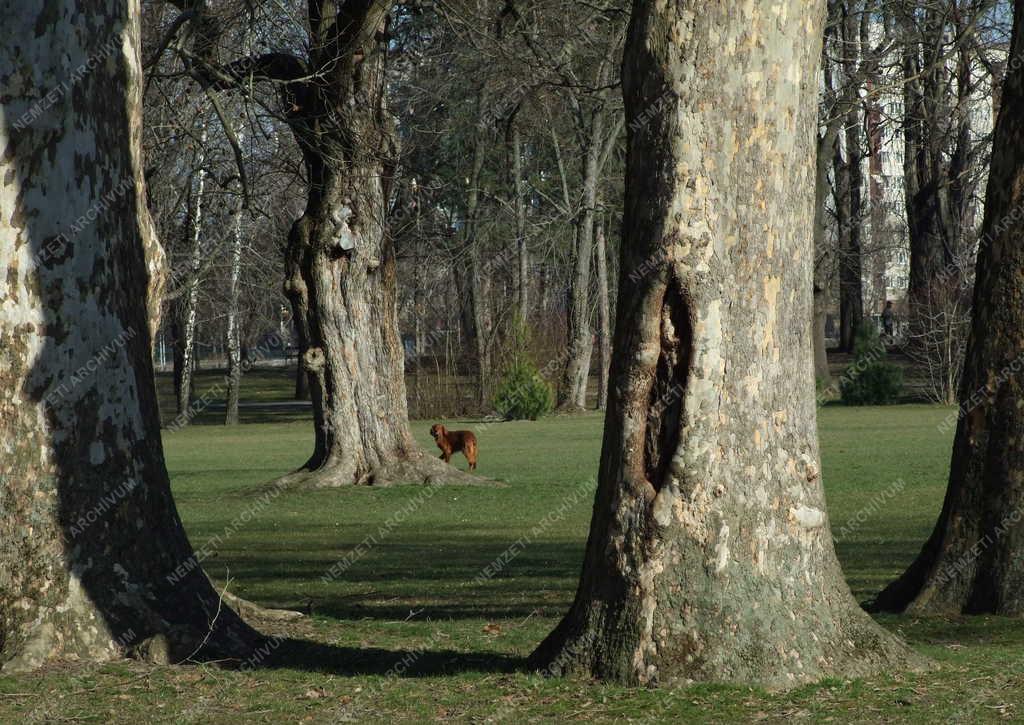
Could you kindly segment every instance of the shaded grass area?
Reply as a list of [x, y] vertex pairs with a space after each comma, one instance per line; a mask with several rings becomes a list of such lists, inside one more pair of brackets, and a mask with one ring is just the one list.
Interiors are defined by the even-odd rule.
[[[266, 605], [303, 609], [311, 615], [295, 625], [266, 624], [265, 631], [281, 636], [262, 667], [248, 673], [201, 667], [154, 667], [131, 663], [53, 667], [38, 675], [0, 678], [0, 722], [59, 721], [222, 723], [263, 722], [557, 722], [568, 721], [691, 722], [812, 720], [842, 722], [989, 722], [1021, 718], [1024, 696], [1024, 622], [988, 617], [936, 621], [887, 616], [879, 620], [941, 666], [920, 674], [899, 673], [851, 682], [828, 681], [783, 694], [714, 684], [652, 691], [535, 676], [522, 671], [522, 659], [556, 623], [573, 597], [589, 522], [602, 420], [598, 415], [496, 424], [455, 420], [454, 427], [473, 427], [480, 441], [480, 473], [507, 481], [509, 487], [349, 489], [267, 495], [260, 485], [304, 462], [310, 443], [308, 421], [245, 425], [230, 429], [203, 425], [164, 434], [176, 499], [193, 542], [205, 551], [207, 571], [237, 594]], [[868, 599], [912, 560], [935, 520], [944, 490], [951, 440], [936, 429], [948, 409], [923, 406], [853, 409], [829, 405], [820, 414], [824, 479], [840, 559], [857, 599]], [[428, 422], [413, 423], [418, 442], [429, 447]]]

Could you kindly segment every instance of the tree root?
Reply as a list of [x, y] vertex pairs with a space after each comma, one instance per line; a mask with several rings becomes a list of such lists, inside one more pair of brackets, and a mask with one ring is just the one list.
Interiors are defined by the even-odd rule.
[[337, 464], [330, 464], [314, 470], [300, 469], [274, 480], [269, 487], [299, 490], [334, 488], [351, 485], [382, 487], [397, 485], [455, 485], [505, 487], [504, 483], [478, 476], [470, 472], [461, 470], [439, 459], [421, 453], [408, 459], [391, 461], [355, 478], [348, 468]]
[[229, 592], [225, 587], [219, 587], [211, 580], [214, 587], [219, 593], [223, 601], [245, 620], [256, 619], [265, 621], [286, 622], [298, 620], [305, 617], [304, 613], [293, 610], [265, 608]]

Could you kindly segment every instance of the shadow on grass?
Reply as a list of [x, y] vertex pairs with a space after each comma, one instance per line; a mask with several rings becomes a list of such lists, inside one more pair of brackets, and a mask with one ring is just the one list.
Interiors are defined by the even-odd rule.
[[511, 673], [525, 670], [527, 659], [496, 653], [477, 653], [425, 648], [419, 649], [386, 650], [379, 648], [358, 648], [335, 646], [302, 639], [270, 639], [262, 650], [257, 650], [252, 659], [255, 663], [263, 652], [263, 659], [254, 665], [260, 669], [287, 669], [325, 673], [343, 676], [376, 675], [385, 676], [416, 677], [444, 676], [467, 672], [480, 673]]

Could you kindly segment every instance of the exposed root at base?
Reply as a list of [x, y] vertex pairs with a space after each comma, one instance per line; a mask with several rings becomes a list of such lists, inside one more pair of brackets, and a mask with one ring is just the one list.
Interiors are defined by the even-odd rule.
[[341, 487], [355, 485], [382, 487], [396, 485], [459, 485], [505, 487], [504, 483], [463, 471], [439, 459], [423, 454], [411, 459], [394, 461], [378, 467], [354, 480], [349, 468], [338, 465], [330, 465], [314, 470], [300, 469], [279, 478], [269, 484], [268, 488], [294, 489], [303, 490]]
[[254, 619], [279, 622], [293, 621], [304, 618], [306, 614], [294, 610], [265, 608], [231, 593], [223, 587], [218, 587], [214, 582], [214, 585], [224, 602], [228, 605], [245, 620]]

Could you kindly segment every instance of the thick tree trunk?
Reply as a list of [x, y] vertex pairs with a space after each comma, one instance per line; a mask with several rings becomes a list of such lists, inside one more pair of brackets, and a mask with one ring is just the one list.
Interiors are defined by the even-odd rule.
[[220, 25], [202, 2], [177, 0], [179, 7], [193, 13], [193, 74], [216, 90], [242, 87], [253, 82], [272, 82], [280, 94], [284, 113], [303, 155], [309, 185], [305, 213], [292, 225], [286, 249], [284, 290], [290, 302], [297, 331], [301, 365], [308, 375], [315, 430], [314, 451], [304, 465], [278, 483], [316, 487], [467, 478], [455, 469], [424, 453], [413, 441], [408, 422], [403, 349], [398, 332], [394, 243], [384, 225], [397, 150], [395, 134], [386, 104], [385, 64], [388, 42], [389, 0], [335, 3], [317, 0], [308, 6], [310, 40], [307, 59], [275, 51], [225, 64], [218, 60]]
[[311, 16], [314, 37], [326, 39], [311, 49], [310, 67], [318, 69], [312, 80], [289, 62], [286, 69], [302, 78], [290, 88], [294, 102], [288, 117], [307, 164], [309, 188], [305, 213], [292, 227], [287, 247], [285, 288], [297, 325], [302, 367], [308, 372], [315, 427], [314, 451], [304, 466], [283, 482], [317, 487], [462, 478], [457, 470], [424, 453], [413, 441], [408, 421], [403, 348], [398, 332], [395, 255], [392, 238], [385, 230], [387, 204], [397, 148], [385, 101], [385, 64], [389, 2], [345, 3], [343, 18], [316, 11]]
[[[532, 656], [533, 665], [638, 684], [717, 679], [785, 687], [831, 675], [861, 674], [903, 666], [911, 653], [861, 611], [848, 590], [835, 556], [820, 477], [810, 338], [813, 188], [812, 153], [822, 6], [801, 0], [761, 0], [737, 6], [684, 0], [675, 4], [636, 1], [622, 70], [629, 132], [623, 250], [611, 386], [596, 501], [579, 589], [571, 611]], [[659, 99], [668, 106], [636, 129], [632, 121]]]
[[[1024, 230], [1020, 225], [1006, 222], [1024, 202], [1024, 68], [1011, 64], [1005, 81], [994, 139], [982, 234], [983, 244], [978, 255], [972, 326], [960, 391], [960, 415], [954, 441], [948, 491], [936, 527], [918, 558], [901, 577], [880, 593], [875, 606], [882, 610], [930, 614], [988, 613], [1018, 616], [1024, 613], [1024, 454], [1024, 335]], [[1024, 54], [1024, 5], [1016, 3], [1011, 58]]]
[[593, 342], [591, 329], [590, 280], [590, 267], [593, 254], [594, 227], [601, 155], [604, 145], [604, 132], [605, 112], [602, 107], [592, 112], [582, 172], [583, 194], [581, 210], [575, 224], [575, 252], [571, 282], [567, 326], [568, 353], [563, 378], [558, 390], [558, 408], [563, 411], [583, 411], [586, 406], [586, 396]]
[[[160, 253], [146, 206], [141, 158], [142, 72], [139, 54], [139, 2], [107, 0], [83, 4], [51, 0], [34, 10], [15, 0], [1, 1], [5, 41], [0, 46], [0, 149], [0, 208], [0, 256], [8, 267], [0, 293], [0, 396], [0, 553], [0, 659], [4, 672], [36, 667], [50, 658], [70, 657], [101, 662], [129, 651], [152, 659], [179, 661], [189, 657], [244, 657], [259, 637], [222, 604], [197, 562], [174, 507], [163, 459], [150, 351], [153, 283], [160, 275]], [[88, 68], [66, 93], [50, 93], [68, 84], [68, 68]]]
[[595, 232], [595, 250], [597, 274], [599, 367], [598, 372], [598, 410], [606, 410], [608, 398], [608, 379], [611, 362], [611, 332], [609, 290], [607, 257], [604, 219], [599, 217]]

